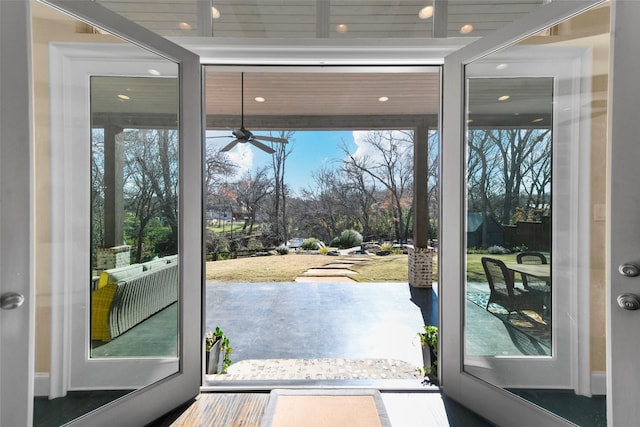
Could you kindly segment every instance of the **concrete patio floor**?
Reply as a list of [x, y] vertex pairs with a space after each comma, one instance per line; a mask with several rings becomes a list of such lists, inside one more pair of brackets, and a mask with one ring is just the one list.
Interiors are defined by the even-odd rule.
[[[346, 283], [320, 281], [309, 283], [296, 282], [278, 283], [206, 283], [206, 328], [211, 331], [218, 325], [229, 337], [233, 351], [231, 357], [234, 364], [242, 365], [244, 361], [257, 361], [266, 359], [291, 360], [309, 359], [316, 363], [320, 360], [370, 359], [397, 368], [416, 370], [422, 366], [421, 348], [417, 334], [424, 324], [437, 324], [437, 297], [433, 289], [416, 289], [405, 283]], [[342, 374], [334, 378], [344, 378], [344, 369], [349, 363], [340, 365], [335, 363], [336, 372], [342, 368]], [[293, 362], [292, 366], [299, 368], [300, 362]]]

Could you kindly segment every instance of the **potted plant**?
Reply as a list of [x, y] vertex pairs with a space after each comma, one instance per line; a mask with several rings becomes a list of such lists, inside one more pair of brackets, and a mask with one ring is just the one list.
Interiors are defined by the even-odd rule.
[[420, 339], [422, 350], [424, 369], [424, 373], [427, 378], [428, 382], [436, 384], [438, 383], [438, 363], [437, 359], [438, 351], [438, 327], [431, 325], [423, 325], [423, 332], [419, 332], [418, 335]]
[[223, 355], [222, 368], [220, 373], [226, 373], [228, 368], [231, 364], [230, 356], [232, 349], [229, 344], [229, 340], [224, 333], [219, 327], [216, 327], [215, 331], [208, 331], [205, 336], [206, 362], [206, 374], [214, 374], [218, 373], [218, 368], [221, 354]]

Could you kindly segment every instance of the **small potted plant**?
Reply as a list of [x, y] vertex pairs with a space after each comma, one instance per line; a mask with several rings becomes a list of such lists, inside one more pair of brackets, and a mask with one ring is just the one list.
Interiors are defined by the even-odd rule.
[[419, 332], [418, 334], [421, 343], [424, 367], [424, 373], [428, 382], [434, 384], [438, 384], [438, 363], [437, 359], [438, 351], [438, 327], [431, 325], [423, 325], [423, 332]]
[[215, 331], [208, 331], [205, 336], [206, 362], [206, 374], [214, 374], [218, 373], [218, 368], [221, 353], [223, 355], [223, 359], [221, 373], [226, 373], [228, 368], [231, 364], [230, 356], [232, 349], [229, 344], [229, 340], [224, 333], [219, 327], [216, 327]]

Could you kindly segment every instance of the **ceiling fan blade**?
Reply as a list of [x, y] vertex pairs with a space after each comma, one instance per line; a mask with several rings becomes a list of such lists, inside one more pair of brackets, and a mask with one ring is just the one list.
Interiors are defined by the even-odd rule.
[[241, 140], [237, 139], [234, 140], [220, 150], [220, 151], [225, 152], [230, 150], [236, 145], [240, 142], [242, 142]]
[[250, 139], [248, 142], [266, 152], [269, 154], [271, 154], [275, 153], [275, 150], [268, 146], [264, 144], [263, 144], [255, 139]]
[[254, 135], [252, 136], [256, 139], [259, 139], [264, 141], [268, 141], [282, 143], [288, 143], [288, 140], [283, 138], [272, 137], [270, 136]]
[[228, 138], [231, 136], [206, 136], [206, 139], [223, 138]]

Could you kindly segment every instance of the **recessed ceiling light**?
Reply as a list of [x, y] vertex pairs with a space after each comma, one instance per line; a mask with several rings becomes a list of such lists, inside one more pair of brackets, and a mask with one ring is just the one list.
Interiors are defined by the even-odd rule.
[[502, 64], [498, 64], [496, 67], [497, 70], [503, 70], [507, 68], [508, 68], [508, 64], [504, 63], [500, 63]]
[[468, 118], [467, 123], [472, 123], [473, 121], [473, 119], [469, 119]]
[[192, 28], [190, 24], [186, 22], [180, 22], [178, 25], [180, 29], [185, 30], [190, 30]]
[[382, 102], [387, 102], [389, 99], [389, 97], [385, 96], [383, 96], [377, 99], [379, 100], [377, 101]]
[[348, 26], [345, 24], [338, 24], [336, 27], [336, 31], [339, 33], [346, 33], [348, 30]]
[[521, 113], [517, 112], [513, 114], [516, 116], [519, 116], [520, 114]]
[[129, 96], [122, 94], [118, 94], [117, 97], [122, 100], [129, 100], [130, 98]]
[[504, 101], [509, 99], [511, 97], [508, 95], [503, 95], [498, 98], [499, 101]]
[[466, 34], [471, 33], [474, 29], [473, 25], [469, 24], [466, 24], [462, 26], [459, 31], [462, 34]]
[[541, 118], [537, 118], [533, 120], [532, 119], [532, 123], [538, 123], [543, 121], [545, 119]]
[[160, 76], [161, 74], [161, 72], [155, 69], [148, 69], [148, 73], [155, 76]]
[[212, 19], [217, 19], [221, 17], [220, 12], [216, 7], [212, 6]]
[[433, 6], [426, 6], [420, 10], [418, 15], [420, 19], [427, 19], [433, 16], [433, 10], [434, 10]]
[[259, 97], [255, 97], [254, 100], [257, 102], [265, 102], [265, 98], [263, 97], [257, 96]]

